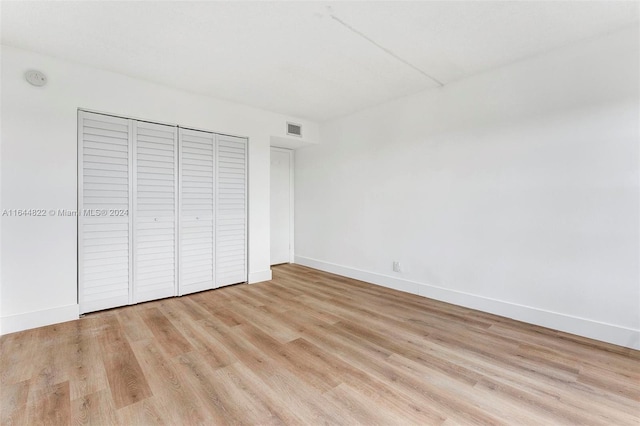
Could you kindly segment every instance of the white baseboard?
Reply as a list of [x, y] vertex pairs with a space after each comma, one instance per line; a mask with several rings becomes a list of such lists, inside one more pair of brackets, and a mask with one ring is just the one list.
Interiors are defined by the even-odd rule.
[[254, 272], [250, 272], [248, 278], [249, 279], [248, 284], [252, 284], [265, 281], [270, 281], [272, 278], [272, 272], [270, 268], [269, 270], [263, 271]]
[[[76, 304], [43, 310], [12, 315], [0, 318], [0, 335], [16, 332], [39, 327], [74, 320], [79, 318], [79, 305]], [[249, 273], [249, 284], [272, 280], [272, 274], [270, 269], [269, 270]]]
[[601, 341], [640, 350], [640, 330], [633, 329], [537, 308], [489, 298], [477, 295], [375, 273], [348, 267], [301, 256], [295, 256], [295, 263], [316, 269], [402, 291], [449, 303], [474, 309], [529, 323]]
[[79, 319], [79, 304], [74, 304], [65, 306], [38, 311], [24, 313], [6, 316], [0, 319], [0, 334], [6, 334], [59, 323]]

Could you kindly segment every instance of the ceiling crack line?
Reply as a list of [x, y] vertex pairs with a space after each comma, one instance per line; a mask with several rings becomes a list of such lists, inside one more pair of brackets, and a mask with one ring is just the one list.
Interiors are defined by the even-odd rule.
[[398, 55], [392, 51], [379, 44], [363, 33], [333, 14], [329, 7], [328, 13], [331, 18], [352, 32], [358, 35], [364, 39], [389, 55], [418, 72], [439, 85], [440, 88], [445, 85], [436, 78], [430, 75], [415, 65], [406, 60]]

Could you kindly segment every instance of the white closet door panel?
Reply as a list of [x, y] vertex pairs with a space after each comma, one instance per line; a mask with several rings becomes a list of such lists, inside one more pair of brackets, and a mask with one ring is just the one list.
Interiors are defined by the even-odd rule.
[[106, 142], [104, 139], [100, 141], [89, 140], [85, 138], [84, 143], [84, 150], [95, 153], [100, 152], [106, 151], [112, 154], [121, 153], [127, 155], [129, 150], [128, 144], [113, 143]]
[[192, 281], [192, 282], [191, 286], [194, 287], [201, 286], [205, 287], [209, 286], [210, 285], [210, 281], [208, 277], [209, 276], [204, 275], [203, 276], [199, 278], [195, 277], [190, 277], [190, 281]]
[[[199, 131], [187, 129], [183, 129], [185, 137], [183, 147], [186, 152], [190, 150], [197, 150], [210, 152], [214, 152], [214, 145], [212, 144], [212, 140], [215, 139], [215, 134], [209, 132]], [[198, 136], [197, 133], [199, 133], [203, 136]]]
[[216, 147], [217, 160], [216, 181], [216, 280], [218, 286], [243, 282], [247, 280], [247, 171], [247, 139], [218, 135]]
[[202, 160], [198, 155], [192, 154], [183, 154], [182, 164], [187, 164], [198, 170], [202, 170], [211, 171], [211, 164], [206, 160]]
[[103, 279], [101, 287], [96, 287], [85, 289], [85, 294], [88, 296], [100, 297], [100, 295], [103, 297], [107, 296], [113, 291], [117, 291], [120, 285], [120, 281], [117, 279], [110, 280], [108, 279]]
[[162, 282], [172, 281], [172, 276], [167, 274], [168, 271], [172, 273], [174, 269], [170, 264], [168, 268], [167, 266], [161, 267], [154, 267], [148, 266], [143, 268], [139, 267], [137, 273], [136, 278], [136, 282], [139, 283], [144, 281], [151, 285]]
[[111, 151], [104, 149], [97, 149], [85, 148], [83, 158], [86, 164], [90, 162], [95, 163], [117, 164], [121, 165], [128, 166], [128, 153], [119, 151]]
[[203, 256], [199, 258], [195, 257], [189, 260], [185, 260], [184, 264], [189, 268], [189, 272], [184, 272], [185, 275], [192, 272], [200, 272], [206, 270], [211, 270], [211, 264], [210, 260]]
[[[214, 288], [223, 285], [247, 281], [247, 143], [245, 139], [208, 133], [90, 113], [80, 112], [78, 123], [79, 145], [79, 209], [86, 213], [79, 217], [78, 245], [79, 251], [80, 308], [81, 313]], [[105, 211], [123, 211], [121, 216], [105, 215]]]
[[163, 125], [159, 124], [143, 122], [139, 122], [139, 126], [138, 137], [141, 139], [145, 138], [152, 139], [156, 142], [161, 143], [168, 145], [173, 146], [175, 141], [175, 137], [171, 136], [176, 134], [172, 133], [168, 137], [167, 132], [167, 128], [176, 129], [174, 126]]
[[83, 173], [85, 182], [94, 183], [107, 183], [122, 184], [124, 183], [128, 185], [129, 179], [128, 173], [119, 172], [113, 171], [100, 171], [94, 169], [88, 170]]
[[219, 242], [218, 246], [226, 252], [232, 250], [244, 251], [245, 244], [241, 243], [234, 242], [233, 240], [227, 239], [226, 241], [224, 240]]
[[[81, 313], [110, 308], [127, 304], [129, 299], [130, 263], [130, 222], [128, 212], [130, 205], [130, 181], [129, 177], [131, 162], [129, 147], [132, 134], [130, 120], [85, 112], [79, 112], [78, 119], [79, 151], [78, 160], [78, 205], [80, 213], [78, 218], [79, 230], [78, 234], [79, 270], [79, 304]], [[108, 216], [109, 210], [121, 210], [125, 213], [120, 216]]]
[[122, 268], [128, 266], [128, 257], [114, 257], [106, 259], [89, 260], [85, 259], [85, 273], [87, 274], [109, 272], [122, 272]]
[[[205, 153], [213, 151], [205, 145], [201, 144], [196, 144], [192, 143], [190, 144], [185, 145], [182, 149], [182, 153], [185, 154], [199, 155]], [[192, 157], [186, 157], [189, 158], [194, 158]]]
[[170, 263], [174, 257], [175, 253], [173, 252], [162, 252], [150, 253], [143, 255], [139, 255], [138, 258], [141, 261], [149, 262], [153, 262]]
[[192, 272], [183, 274], [183, 279], [188, 280], [191, 286], [196, 286], [205, 285], [205, 282], [208, 287], [212, 286], [211, 285], [211, 276], [210, 269], [203, 269], [205, 270], [197, 271], [193, 270]]
[[237, 258], [238, 256], [243, 254], [243, 248], [238, 246], [239, 247], [232, 247], [226, 248], [225, 253], [224, 255], [220, 254], [219, 258]]
[[163, 280], [156, 278], [145, 280], [141, 280], [140, 285], [144, 286], [144, 293], [139, 294], [139, 297], [145, 297], [149, 296], [147, 300], [155, 300], [163, 298], [170, 297], [174, 296], [174, 294], [167, 294], [165, 288], [174, 286], [174, 279], [169, 279]]
[[162, 256], [154, 255], [154, 259], [150, 258], [145, 261], [145, 267], [138, 267], [138, 273], [139, 275], [145, 272], [150, 272], [164, 270], [168, 270], [173, 269], [174, 266], [166, 260], [170, 260], [168, 256]]
[[190, 218], [185, 218], [182, 222], [181, 232], [184, 232], [185, 235], [196, 234], [201, 234], [205, 233], [210, 234], [209, 237], [213, 235], [214, 228], [213, 223], [213, 217], [210, 213], [206, 215], [194, 216]]
[[122, 281], [122, 278], [127, 278], [130, 272], [123, 273], [122, 270], [113, 270], [115, 271], [101, 272], [89, 272], [85, 273], [85, 277], [97, 283], [106, 283], [110, 284]]
[[177, 229], [177, 132], [175, 127], [136, 121], [134, 129], [134, 165], [135, 169], [134, 196], [135, 229], [134, 242], [133, 302], [136, 303], [176, 295], [177, 270], [176, 253]]
[[214, 273], [215, 266], [214, 259], [214, 212], [215, 134], [185, 129], [180, 129], [180, 160], [181, 186], [180, 190], [181, 206], [180, 220], [181, 224], [180, 237], [180, 278], [179, 295], [215, 288]]
[[192, 256], [199, 255], [206, 258], [210, 256], [213, 259], [214, 250], [209, 242], [201, 243], [194, 244], [196, 243], [184, 244], [182, 251], [185, 256]]
[[[243, 279], [243, 281], [237, 281], [240, 279], [238, 278], [240, 271], [236, 270], [228, 272], [224, 270], [219, 270], [216, 275], [219, 282], [226, 282], [230, 283], [228, 285], [241, 282], [246, 281], [246, 278]], [[224, 284], [222, 285], [226, 285], [228, 284]]]
[[167, 256], [171, 254], [175, 256], [175, 248], [171, 247], [164, 241], [138, 241], [136, 245], [145, 250], [143, 252], [137, 253], [137, 257], [141, 260], [145, 260], [145, 256], [154, 256], [165, 255]]
[[203, 230], [201, 233], [183, 234], [183, 246], [185, 249], [185, 251], [196, 246], [202, 251], [202, 247], [207, 247], [212, 245], [213, 236], [213, 232], [208, 232], [207, 230]]
[[83, 257], [86, 259], [94, 258], [104, 255], [101, 253], [107, 252], [111, 252], [120, 253], [124, 250], [128, 250], [129, 245], [127, 241], [127, 243], [122, 243], [110, 244], [107, 246], [89, 246], [84, 243]]
[[112, 248], [103, 248], [99, 247], [99, 250], [85, 250], [84, 255], [84, 259], [85, 261], [97, 259], [102, 259], [106, 252], [110, 256], [118, 256], [123, 252], [121, 251], [127, 249], [127, 245], [119, 245]]
[[161, 156], [163, 155], [172, 156], [174, 151], [171, 146], [163, 144], [157, 144], [153, 142], [149, 142], [142, 140], [137, 140], [137, 146], [140, 151], [139, 152], [143, 154], [149, 154]]
[[211, 284], [210, 274], [206, 271], [200, 274], [196, 273], [185, 274], [184, 278], [190, 282], [190, 286], [194, 287], [201, 286], [209, 287]]
[[203, 228], [199, 230], [196, 228], [190, 229], [189, 232], [185, 232], [183, 235], [185, 238], [184, 242], [184, 246], [187, 247], [195, 244], [199, 244], [210, 243], [213, 238], [213, 231], [211, 227], [207, 226], [203, 226]]
[[93, 182], [89, 183], [85, 182], [84, 187], [84, 191], [116, 191], [120, 192], [124, 191], [128, 191], [128, 186], [127, 184], [107, 182]]
[[211, 243], [207, 241], [207, 242], [192, 243], [194, 242], [184, 243], [182, 251], [185, 255], [194, 255], [198, 253], [202, 253], [202, 256], [208, 256], [210, 252], [213, 259], [214, 250], [211, 246]]

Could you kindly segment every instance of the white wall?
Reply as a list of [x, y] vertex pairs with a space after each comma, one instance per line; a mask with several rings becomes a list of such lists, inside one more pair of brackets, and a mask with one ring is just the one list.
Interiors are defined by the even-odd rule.
[[[640, 349], [639, 200], [639, 42], [637, 27], [554, 51], [433, 90], [386, 104], [321, 125], [321, 144], [296, 151], [296, 262], [517, 319]], [[392, 260], [401, 261], [402, 273], [392, 272]]]
[[[2, 46], [2, 107], [1, 200], [3, 209], [76, 209], [76, 173], [77, 141], [76, 132], [77, 108], [83, 108], [249, 137], [249, 276], [251, 281], [270, 279], [269, 252], [269, 175], [270, 137], [285, 136], [287, 120], [304, 124], [307, 140], [318, 140], [318, 126], [303, 120], [197, 95], [17, 49]], [[78, 317], [76, 266], [76, 219], [69, 217], [2, 217], [1, 295], [2, 333], [73, 319]], [[47, 73], [49, 83], [43, 88], [32, 87], [23, 79], [23, 73], [32, 67]]]

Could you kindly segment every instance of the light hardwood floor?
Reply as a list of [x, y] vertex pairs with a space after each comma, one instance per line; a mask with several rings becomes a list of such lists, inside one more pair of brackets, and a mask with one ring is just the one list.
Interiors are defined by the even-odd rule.
[[446, 424], [571, 424], [638, 425], [640, 421], [640, 357], [638, 352], [530, 325], [294, 265], [276, 266], [273, 281], [254, 285], [241, 285], [92, 314], [76, 321], [3, 336], [1, 340], [1, 424], [119, 424], [136, 425], [157, 424]]

